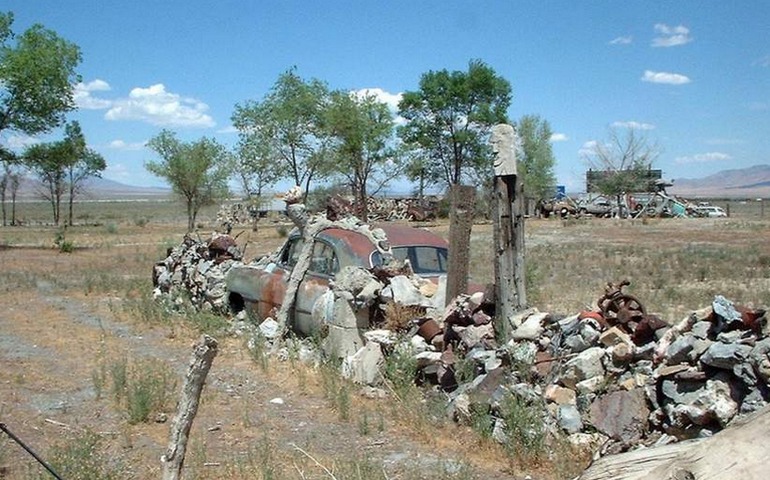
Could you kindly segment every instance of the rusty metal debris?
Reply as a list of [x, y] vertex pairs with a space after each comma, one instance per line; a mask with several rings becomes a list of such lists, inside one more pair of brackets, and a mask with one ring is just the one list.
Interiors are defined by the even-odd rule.
[[597, 302], [600, 314], [595, 318], [606, 327], [617, 327], [629, 335], [636, 345], [645, 345], [654, 339], [654, 332], [666, 326], [664, 322], [654, 315], [647, 314], [646, 309], [639, 299], [632, 295], [623, 292], [623, 288], [630, 285], [629, 280], [624, 280], [617, 284], [608, 282], [605, 288], [605, 292]]

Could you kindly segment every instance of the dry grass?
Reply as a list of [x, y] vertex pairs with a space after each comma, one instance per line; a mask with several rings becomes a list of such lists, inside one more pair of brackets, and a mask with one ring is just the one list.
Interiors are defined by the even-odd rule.
[[[119, 459], [121, 478], [159, 478], [158, 457], [165, 447], [168, 424], [131, 424], [109, 393], [109, 386], [94, 384], [103, 366], [124, 358], [141, 365], [144, 360], [163, 360], [181, 378], [199, 327], [179, 316], [140, 320], [142, 302], [150, 288], [151, 265], [165, 256], [165, 249], [181, 242], [185, 221], [178, 206], [113, 204], [82, 212], [90, 224], [68, 228], [66, 235], [76, 249], [68, 255], [54, 249], [54, 227], [38, 226], [0, 228], [0, 309], [0, 362], [0, 418], [40, 453], [50, 457], [69, 450], [62, 444], [97, 431], [101, 439], [93, 442], [107, 458]], [[538, 479], [569, 478], [569, 469], [559, 463], [560, 454], [534, 465], [509, 463], [501, 448], [466, 428], [442, 420], [441, 402], [430, 403], [417, 396], [401, 399], [370, 400], [359, 397], [353, 387], [338, 388], [335, 396], [323, 373], [305, 365], [272, 360], [265, 372], [254, 364], [240, 339], [220, 337], [220, 353], [215, 361], [192, 434], [193, 444], [187, 464], [186, 478], [204, 479], [287, 478], [330, 478], [321, 465], [340, 478], [382, 478], [382, 459], [406, 455], [397, 471], [388, 470], [388, 478], [507, 478], [513, 469], [518, 476], [528, 472]], [[584, 221], [532, 220], [525, 225], [530, 303], [545, 311], [569, 313], [594, 305], [607, 281], [632, 280], [631, 290], [648, 308], [671, 321], [710, 302], [714, 294], [721, 294], [741, 304], [770, 305], [770, 220], [734, 206], [735, 218], [622, 222], [594, 219]], [[491, 224], [473, 226], [472, 280], [481, 283], [492, 280]], [[236, 231], [249, 259], [272, 251], [284, 241], [277, 228], [268, 223], [256, 234], [246, 229]], [[0, 467], [9, 466], [8, 478], [36, 478], [36, 467], [21, 450], [0, 439]], [[212, 212], [203, 214], [204, 233], [214, 229]], [[446, 222], [429, 228], [446, 236]], [[454, 459], [460, 459], [471, 468], [455, 467]], [[269, 403], [273, 398], [283, 398], [284, 406]], [[67, 424], [67, 428], [48, 423], [47, 419]], [[26, 206], [22, 216], [34, 218]], [[291, 445], [299, 446], [317, 463]]]

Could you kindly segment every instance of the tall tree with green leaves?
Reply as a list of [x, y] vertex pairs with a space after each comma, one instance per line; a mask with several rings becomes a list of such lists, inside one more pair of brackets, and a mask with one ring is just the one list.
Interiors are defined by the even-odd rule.
[[66, 172], [68, 192], [68, 224], [73, 226], [73, 207], [76, 197], [83, 193], [85, 187], [84, 183], [87, 179], [101, 177], [101, 173], [106, 169], [106, 162], [103, 156], [87, 146], [81, 127], [76, 120], [67, 124], [65, 131], [65, 137], [64, 141], [67, 149], [68, 161], [66, 165]]
[[250, 100], [236, 106], [232, 118], [233, 124], [239, 132], [241, 145], [266, 145], [262, 147], [270, 156], [274, 164], [279, 165], [282, 178], [289, 178], [297, 185], [303, 188], [306, 196], [312, 181], [322, 176], [324, 170], [323, 165], [327, 158], [326, 151], [327, 139], [324, 135], [323, 122], [323, 113], [328, 103], [329, 91], [327, 85], [317, 79], [305, 80], [298, 75], [295, 69], [291, 69], [280, 75], [270, 92], [260, 101]]
[[553, 187], [557, 184], [554, 172], [555, 162], [551, 142], [552, 131], [549, 122], [536, 115], [525, 115], [515, 124], [521, 144], [521, 156], [518, 160], [518, 172], [522, 179], [525, 196], [540, 200], [545, 199], [553, 195]]
[[331, 101], [326, 111], [325, 124], [332, 139], [331, 146], [331, 175], [342, 177], [352, 191], [359, 217], [366, 222], [368, 215], [367, 202], [369, 194], [375, 194], [392, 179], [400, 175], [401, 171], [393, 146], [394, 123], [393, 117], [386, 104], [379, 102], [374, 95], [358, 95], [350, 92], [336, 91], [331, 94]]
[[399, 104], [399, 113], [408, 122], [399, 129], [399, 134], [406, 144], [421, 151], [432, 178], [450, 186], [463, 183], [474, 172], [491, 176], [492, 158], [487, 142], [487, 137], [492, 126], [499, 123], [507, 123], [507, 112], [512, 96], [510, 83], [482, 61], [471, 60], [466, 71], [429, 71], [421, 76], [418, 90], [405, 92]]
[[23, 162], [32, 173], [38, 178], [42, 186], [40, 196], [51, 204], [54, 225], [60, 226], [61, 217], [61, 201], [67, 189], [67, 168], [71, 158], [68, 146], [65, 141], [55, 141], [57, 142], [40, 143], [32, 145], [26, 148], [22, 156]]
[[[12, 32], [13, 14], [0, 12], [0, 139], [5, 131], [33, 135], [46, 132], [64, 123], [65, 113], [75, 108], [72, 85], [80, 79], [75, 70], [81, 60], [81, 54], [78, 46], [60, 37], [53, 31], [36, 24], [17, 36]], [[11, 156], [3, 154], [0, 178], [2, 211], [6, 211], [6, 190], [19, 184], [19, 173], [16, 162], [11, 162]], [[10, 190], [15, 213], [15, 190]], [[0, 144], [0, 149], [9, 150]]]
[[205, 137], [193, 142], [181, 142], [172, 131], [164, 130], [148, 141], [147, 145], [161, 158], [157, 161], [146, 161], [145, 168], [151, 173], [167, 181], [174, 192], [182, 197], [186, 202], [188, 221], [188, 232], [195, 230], [197, 216], [201, 207], [212, 203], [228, 194], [228, 180], [231, 169], [231, 157], [226, 148], [214, 140]]
[[13, 21], [13, 13], [0, 13], [0, 132], [7, 130], [20, 132], [31, 135], [46, 132], [63, 123], [65, 113], [74, 109], [73, 86], [80, 79], [75, 70], [81, 60], [81, 54], [78, 46], [60, 37], [53, 31], [36, 24], [19, 35], [14, 46], [9, 43], [15, 36], [11, 28]]

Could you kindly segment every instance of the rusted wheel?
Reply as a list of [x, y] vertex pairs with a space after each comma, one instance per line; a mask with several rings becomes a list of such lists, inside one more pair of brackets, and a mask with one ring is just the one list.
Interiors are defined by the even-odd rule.
[[619, 324], [625, 325], [632, 321], [639, 321], [646, 313], [645, 308], [637, 298], [631, 295], [622, 294], [609, 299], [606, 299], [600, 308], [604, 317], [610, 325]]

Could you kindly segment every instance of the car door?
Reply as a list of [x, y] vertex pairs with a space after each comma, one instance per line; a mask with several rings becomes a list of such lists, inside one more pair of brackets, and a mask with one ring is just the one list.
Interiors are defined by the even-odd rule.
[[295, 327], [298, 331], [307, 335], [313, 334], [320, 326], [318, 322], [314, 322], [312, 318], [312, 311], [316, 302], [328, 289], [329, 282], [339, 270], [339, 258], [333, 246], [329, 243], [320, 238], [315, 238], [310, 261], [310, 265], [299, 286], [293, 314], [293, 319]]

